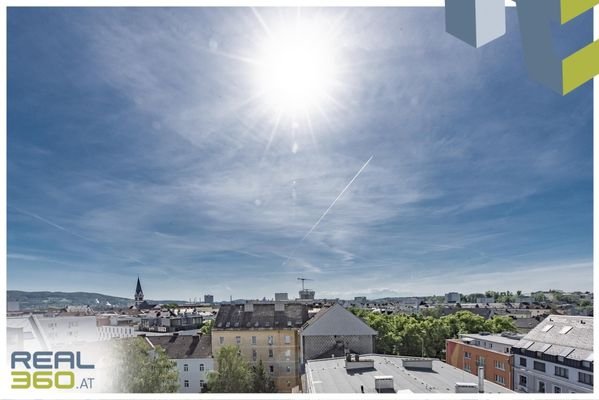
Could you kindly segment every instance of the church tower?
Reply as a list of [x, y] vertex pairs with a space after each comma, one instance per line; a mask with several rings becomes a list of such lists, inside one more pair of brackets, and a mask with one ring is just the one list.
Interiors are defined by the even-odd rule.
[[134, 298], [135, 302], [135, 306], [137, 307], [143, 302], [144, 296], [141, 286], [140, 281], [138, 276], [137, 283]]

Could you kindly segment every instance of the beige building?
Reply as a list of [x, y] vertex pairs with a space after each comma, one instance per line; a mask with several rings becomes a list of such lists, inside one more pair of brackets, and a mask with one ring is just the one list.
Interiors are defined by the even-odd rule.
[[293, 387], [300, 385], [300, 343], [298, 331], [308, 319], [308, 310], [306, 305], [297, 303], [275, 302], [259, 302], [255, 303], [221, 305], [219, 312], [212, 330], [212, 352], [215, 358], [222, 346], [229, 345], [238, 346], [243, 358], [252, 364], [257, 364], [261, 359], [266, 370], [270, 373], [278, 392], [291, 392]]

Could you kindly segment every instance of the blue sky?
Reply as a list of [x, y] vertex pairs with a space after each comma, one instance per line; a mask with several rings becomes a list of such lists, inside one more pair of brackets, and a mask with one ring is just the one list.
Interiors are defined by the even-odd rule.
[[[147, 297], [185, 299], [211, 293], [218, 299], [272, 297], [275, 291], [297, 292], [299, 275], [314, 279], [309, 285], [321, 297], [386, 296], [493, 290], [592, 289], [592, 87], [589, 83], [563, 98], [527, 78], [515, 12], [508, 10], [508, 35], [477, 50], [444, 33], [443, 9], [303, 9], [301, 19], [324, 21], [339, 64], [331, 103], [307, 116], [279, 119], [256, 95], [254, 53], [266, 34], [260, 20], [273, 31], [297, 18], [295, 9], [209, 9], [24, 9], [8, 10], [8, 289], [88, 291], [131, 297], [139, 274]], [[586, 15], [568, 29], [568, 45], [591, 40], [591, 17]], [[371, 155], [372, 159], [311, 233], [316, 222]]]

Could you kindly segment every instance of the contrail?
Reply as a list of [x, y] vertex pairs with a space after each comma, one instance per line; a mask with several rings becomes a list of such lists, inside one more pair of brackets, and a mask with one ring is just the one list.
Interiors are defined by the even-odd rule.
[[[29, 216], [47, 224], [55, 228], [63, 231], [69, 234], [91, 243], [98, 244], [102, 244], [102, 243], [79, 234], [75, 232], [49, 220], [39, 215], [20, 208], [15, 206], [8, 206], [11, 208], [21, 213]], [[112, 247], [104, 245], [108, 250], [112, 252], [112, 255], [118, 258], [128, 261], [134, 261], [141, 264], [145, 264], [144, 262], [136, 258], [130, 256], [124, 257], [116, 253]]]
[[94, 243], [94, 241], [88, 238], [78, 234], [62, 226], [51, 221], [36, 214], [14, 206], [9, 206], [12, 208], [23, 214], [27, 215], [60, 230], [84, 240]]
[[[357, 178], [362, 172], [370, 162], [373, 159], [374, 155], [371, 155], [370, 157], [359, 170], [344, 188], [339, 194], [333, 201], [316, 222], [310, 229], [302, 238], [299, 242], [296, 248], [317, 228], [320, 223], [336, 203], [343, 195]], [[289, 260], [293, 256], [294, 250], [284, 263], [285, 265]]]
[[335, 204], [343, 195], [355, 180], [361, 173], [373, 158], [373, 154], [371, 156], [355, 175], [330, 205], [317, 221], [311, 228], [303, 237], [300, 242], [301, 243], [308, 237], [319, 224], [332, 208]]

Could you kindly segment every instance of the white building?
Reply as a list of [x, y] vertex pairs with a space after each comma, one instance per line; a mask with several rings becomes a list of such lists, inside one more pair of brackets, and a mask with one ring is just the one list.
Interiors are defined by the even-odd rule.
[[199, 393], [204, 391], [207, 384], [207, 377], [209, 372], [214, 370], [214, 362], [212, 357], [211, 344], [211, 335], [180, 335], [176, 334], [165, 336], [146, 336], [146, 340], [153, 348], [159, 346], [165, 349], [167, 356], [172, 360], [176, 362], [178, 371], [180, 384], [179, 389], [179, 393]]
[[119, 338], [124, 338], [137, 336], [134, 327], [130, 326], [115, 326], [107, 325], [105, 326], [98, 326], [98, 339], [101, 341], [114, 339]]
[[536, 393], [593, 393], [593, 317], [550, 315], [533, 329], [512, 348], [514, 355], [514, 389], [519, 392]]

